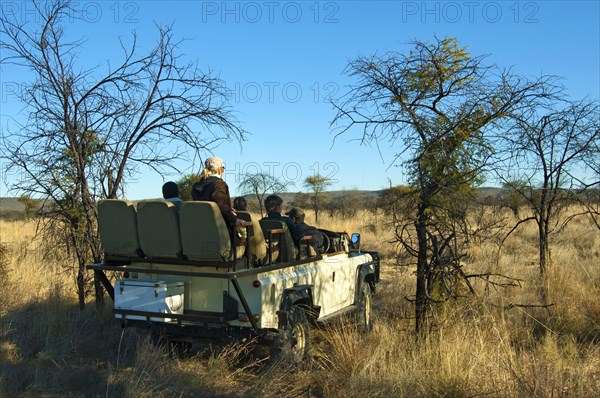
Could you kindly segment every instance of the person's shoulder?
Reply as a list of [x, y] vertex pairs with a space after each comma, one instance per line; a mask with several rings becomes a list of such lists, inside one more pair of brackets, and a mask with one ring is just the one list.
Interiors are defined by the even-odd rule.
[[208, 178], [203, 177], [192, 185], [194, 187], [206, 185], [208, 181]]
[[304, 223], [304, 226], [305, 224], [306, 228], [316, 230], [317, 230], [319, 229], [315, 226]]
[[211, 176], [209, 177], [211, 185], [212, 184], [214, 184], [214, 186], [222, 187], [226, 187], [228, 186], [226, 182], [221, 178], [217, 176]]

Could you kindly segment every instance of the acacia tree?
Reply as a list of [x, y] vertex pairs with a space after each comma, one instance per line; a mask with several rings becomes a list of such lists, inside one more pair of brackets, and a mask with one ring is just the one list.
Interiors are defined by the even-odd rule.
[[200, 181], [201, 177], [201, 173], [193, 173], [182, 176], [179, 180], [176, 181], [180, 192], [179, 196], [182, 200], [187, 201], [192, 200], [192, 194], [191, 196], [192, 187], [196, 182]]
[[[63, 28], [65, 20], [79, 14], [69, 2], [60, 0], [50, 4], [34, 4], [42, 22], [39, 28], [32, 30], [16, 16], [2, 14], [0, 21], [1, 64], [18, 66], [25, 72], [19, 96], [28, 117], [3, 133], [0, 155], [5, 160], [6, 174], [14, 177], [12, 188], [21, 194], [45, 200], [50, 237], [59, 235], [51, 233], [59, 226], [65, 226], [66, 247], [74, 253], [80, 307], [84, 305], [86, 280], [85, 263], [101, 261], [102, 254], [96, 229], [96, 201], [102, 198], [115, 198], [124, 188], [126, 181], [146, 166], [160, 173], [173, 166], [174, 161], [192, 155], [196, 156], [219, 140], [242, 137], [244, 133], [232, 117], [224, 84], [218, 79], [201, 71], [196, 63], [185, 62], [178, 53], [179, 41], [175, 40], [171, 27], [158, 27], [158, 42], [147, 52], [141, 52], [134, 33], [130, 44], [121, 41], [122, 56], [120, 61], [87, 70], [76, 52], [85, 42], [67, 40]], [[97, 299], [101, 299], [100, 283], [96, 280]]]
[[326, 177], [319, 174], [315, 174], [315, 175], [307, 177], [304, 182], [304, 186], [311, 191], [308, 198], [308, 202], [315, 213], [315, 223], [318, 224], [318, 217], [320, 209], [323, 207], [323, 193], [327, 187], [332, 184], [331, 178]]
[[255, 196], [258, 202], [261, 216], [264, 215], [263, 209], [264, 197], [268, 194], [277, 194], [283, 192], [288, 187], [289, 183], [278, 178], [271, 174], [262, 172], [258, 172], [256, 173], [248, 173], [242, 176], [240, 181], [239, 188], [244, 194], [250, 194]]
[[[598, 213], [591, 210], [585, 198], [586, 192], [600, 186], [600, 179], [587, 180], [582, 172], [584, 165], [592, 164], [599, 158], [600, 126], [598, 101], [584, 101], [568, 103], [562, 109], [533, 108], [529, 109], [515, 122], [514, 133], [501, 135], [505, 148], [510, 157], [503, 162], [505, 167], [494, 168], [502, 182], [523, 200], [534, 213], [530, 216], [519, 219], [511, 232], [526, 221], [536, 221], [538, 233], [540, 275], [545, 286], [547, 270], [550, 263], [549, 235], [559, 227], [562, 227], [576, 215], [587, 214], [598, 224]], [[583, 204], [585, 211], [567, 218], [564, 224], [559, 225], [559, 216], [570, 203]]]
[[[436, 39], [431, 43], [415, 41], [411, 50], [406, 53], [390, 51], [383, 55], [362, 56], [350, 61], [345, 72], [357, 80], [347, 93], [334, 103], [337, 113], [332, 123], [337, 132], [336, 137], [358, 127], [364, 142], [387, 139], [398, 146], [396, 159], [409, 154], [408, 165], [410, 184], [415, 190], [413, 227], [416, 242], [411, 238], [401, 242], [416, 259], [417, 273], [415, 301], [416, 330], [423, 330], [427, 313], [433, 299], [432, 295], [441, 284], [450, 293], [445, 277], [461, 275], [460, 262], [461, 256], [456, 222], [465, 211], [459, 207], [471, 187], [479, 181], [482, 169], [491, 152], [485, 136], [513, 113], [526, 106], [536, 98], [547, 95], [548, 77], [531, 82], [517, 77], [508, 71], [484, 64], [485, 56], [473, 56], [453, 38]], [[402, 231], [408, 231], [409, 225], [396, 227]]]

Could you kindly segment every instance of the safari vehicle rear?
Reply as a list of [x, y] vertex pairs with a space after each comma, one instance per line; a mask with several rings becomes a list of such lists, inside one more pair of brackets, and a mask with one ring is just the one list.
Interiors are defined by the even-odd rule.
[[[105, 262], [87, 266], [97, 273], [114, 302], [114, 315], [124, 327], [132, 326], [150, 329], [155, 337], [175, 342], [191, 342], [208, 338], [228, 340], [246, 336], [257, 336], [268, 342], [277, 350], [290, 350], [297, 361], [307, 356], [309, 344], [309, 323], [321, 322], [354, 311], [363, 331], [371, 328], [371, 297], [379, 278], [379, 253], [360, 251], [360, 235], [356, 234], [350, 239], [347, 234], [321, 230], [325, 237], [325, 246], [317, 253], [306, 240], [295, 246], [284, 222], [254, 221], [249, 213], [240, 212], [238, 216], [246, 219], [248, 226], [236, 233], [232, 243], [218, 207], [214, 203], [198, 201], [184, 202], [178, 212], [172, 203], [161, 200], [140, 201], [137, 206], [126, 200], [105, 200], [99, 203], [99, 232], [105, 252]], [[113, 285], [106, 276], [106, 271], [116, 271], [117, 278]]]

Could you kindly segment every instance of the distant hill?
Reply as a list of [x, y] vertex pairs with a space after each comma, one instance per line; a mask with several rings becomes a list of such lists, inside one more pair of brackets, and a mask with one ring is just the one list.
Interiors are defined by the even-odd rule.
[[[0, 199], [0, 218], [4, 219], [13, 220], [22, 219], [25, 211], [25, 204], [21, 203], [16, 197], [5, 197]], [[328, 199], [342, 197], [350, 192], [358, 198], [371, 198], [379, 196], [382, 191], [380, 190], [373, 191], [361, 190], [341, 190], [337, 191], [328, 191], [323, 193], [325, 199]], [[502, 193], [503, 188], [484, 187], [479, 189], [482, 198], [489, 197], [496, 197]], [[286, 204], [293, 202], [297, 193], [293, 192], [287, 192], [279, 194]], [[243, 195], [250, 201], [255, 201], [255, 197], [252, 195]]]
[[10, 197], [0, 198], [0, 218], [5, 219], [11, 220], [18, 219], [22, 218], [25, 211], [25, 204], [18, 201], [18, 198]]
[[[340, 190], [338, 191], [328, 191], [323, 193], [323, 197], [326, 199], [342, 197], [348, 193], [353, 192], [356, 196], [361, 197], [378, 197], [381, 191], [352, 190]], [[297, 193], [293, 192], [287, 192], [278, 194], [284, 201], [284, 203], [288, 203], [294, 201], [295, 197]], [[251, 195], [243, 195], [248, 199], [255, 199], [255, 196]]]

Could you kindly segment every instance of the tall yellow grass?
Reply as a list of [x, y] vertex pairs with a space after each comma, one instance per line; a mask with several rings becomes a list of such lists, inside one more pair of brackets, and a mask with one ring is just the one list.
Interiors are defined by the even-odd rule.
[[[426, 339], [417, 339], [413, 332], [413, 306], [409, 300], [414, 293], [414, 268], [396, 266], [393, 230], [383, 222], [384, 216], [364, 212], [351, 219], [337, 220], [320, 214], [319, 226], [337, 231], [362, 232], [362, 247], [381, 251], [387, 255], [382, 272], [383, 281], [378, 287], [375, 297], [375, 328], [369, 335], [361, 335], [346, 319], [334, 322], [312, 333], [312, 357], [308, 363], [296, 368], [267, 364], [264, 352], [246, 341], [222, 347], [204, 347], [190, 357], [174, 358], [162, 348], [153, 347], [146, 332], [120, 328], [113, 319], [109, 308], [97, 309], [90, 300], [85, 311], [78, 310], [74, 277], [49, 254], [52, 250], [36, 237], [34, 223], [0, 221], [0, 241], [5, 251], [0, 278], [0, 396], [144, 396], [266, 397], [592, 397], [600, 394], [600, 233], [587, 219], [577, 219], [552, 240], [552, 262], [549, 271], [549, 308], [531, 307], [540, 303], [535, 226], [527, 224], [517, 231], [499, 248], [500, 239], [492, 239], [471, 245], [465, 272], [502, 274], [519, 280], [519, 285], [503, 288], [472, 279], [478, 293], [444, 305], [442, 310], [436, 311], [432, 329]], [[485, 217], [510, 217], [509, 213], [491, 213]], [[491, 281], [502, 282], [506, 280], [491, 275]]]

